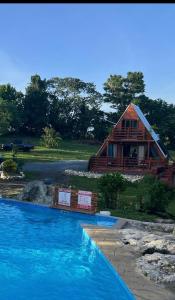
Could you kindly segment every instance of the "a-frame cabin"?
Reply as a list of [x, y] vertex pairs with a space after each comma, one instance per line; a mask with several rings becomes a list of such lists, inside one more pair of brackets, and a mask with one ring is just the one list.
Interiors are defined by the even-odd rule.
[[113, 128], [111, 133], [104, 142], [95, 156], [91, 157], [89, 161], [89, 170], [95, 172], [103, 172], [120, 171], [129, 174], [143, 174], [148, 173], [157, 174], [168, 167], [168, 153], [164, 146], [160, 143], [159, 137], [151, 127], [149, 123], [138, 106], [132, 103], [128, 105], [128, 106], [116, 124]]

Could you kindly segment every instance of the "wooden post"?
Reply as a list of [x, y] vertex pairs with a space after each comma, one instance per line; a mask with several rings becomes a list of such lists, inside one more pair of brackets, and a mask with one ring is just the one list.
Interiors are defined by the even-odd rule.
[[149, 156], [150, 152], [150, 142], [148, 142], [148, 149], [147, 158], [149, 162], [149, 170], [151, 166], [150, 161], [150, 154]]
[[107, 157], [106, 166], [108, 166], [108, 140], [107, 143]]

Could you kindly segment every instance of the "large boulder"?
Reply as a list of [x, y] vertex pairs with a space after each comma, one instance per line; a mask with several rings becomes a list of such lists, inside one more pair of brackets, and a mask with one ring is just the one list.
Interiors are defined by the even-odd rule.
[[25, 186], [22, 192], [18, 197], [18, 199], [24, 201], [28, 201], [37, 203], [48, 204], [48, 205], [52, 204], [53, 197], [52, 196], [52, 186], [49, 185], [49, 186], [44, 183], [43, 181], [36, 180], [31, 182], [30, 182], [27, 184]]

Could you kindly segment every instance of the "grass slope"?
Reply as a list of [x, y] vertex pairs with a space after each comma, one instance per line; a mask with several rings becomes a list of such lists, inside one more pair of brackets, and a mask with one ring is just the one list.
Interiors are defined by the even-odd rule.
[[[23, 152], [19, 152], [16, 157], [23, 162], [30, 162], [28, 161], [37, 162], [51, 162], [61, 160], [87, 160], [98, 151], [99, 145], [84, 144], [79, 141], [71, 140], [65, 140], [61, 141], [59, 149], [49, 149], [40, 145], [40, 143], [39, 139], [35, 138], [21, 138], [22, 141], [26, 143], [31, 143], [35, 145], [35, 149], [27, 153]], [[12, 156], [12, 152], [10, 151], [0, 151], [0, 155], [1, 155], [5, 158], [11, 158]], [[0, 140], [0, 144], [4, 143], [8, 143], [12, 141], [12, 139], [5, 137], [7, 138], [1, 138]]]

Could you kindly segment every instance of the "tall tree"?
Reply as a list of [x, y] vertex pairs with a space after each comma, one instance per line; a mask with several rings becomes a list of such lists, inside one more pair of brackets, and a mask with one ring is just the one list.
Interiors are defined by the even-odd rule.
[[24, 128], [28, 133], [33, 134], [41, 134], [42, 130], [48, 123], [48, 116], [49, 104], [47, 90], [47, 84], [46, 79], [42, 80], [39, 75], [35, 74], [37, 75], [31, 76], [31, 81], [27, 88], [26, 89], [26, 93], [23, 101], [24, 121]]
[[57, 78], [59, 77], [48, 80], [48, 91], [50, 103], [50, 122], [53, 127], [63, 135], [76, 138], [84, 138], [86, 135], [89, 127], [91, 127], [91, 122], [94, 116], [94, 113], [99, 110], [102, 101], [102, 97], [100, 93], [96, 91], [96, 88], [94, 84], [81, 81], [80, 79], [68, 77], [69, 78]]
[[14, 132], [19, 132], [21, 128], [23, 120], [23, 113], [22, 106], [23, 94], [22, 92], [18, 92], [14, 87], [9, 84], [2, 84], [4, 85], [0, 85], [0, 98], [5, 101], [3, 101], [3, 102], [6, 107], [6, 113], [8, 110], [8, 115], [10, 115], [10, 130]]
[[12, 117], [10, 111], [10, 109], [8, 105], [4, 99], [0, 98], [0, 135], [2, 135], [8, 133], [10, 130], [10, 125]]
[[145, 86], [142, 72], [128, 72], [126, 77], [122, 77], [121, 75], [110, 75], [110, 76], [104, 84], [104, 101], [107, 102], [111, 103], [113, 108], [117, 108], [118, 112], [122, 113], [130, 102], [135, 98], [137, 98], [144, 93]]

